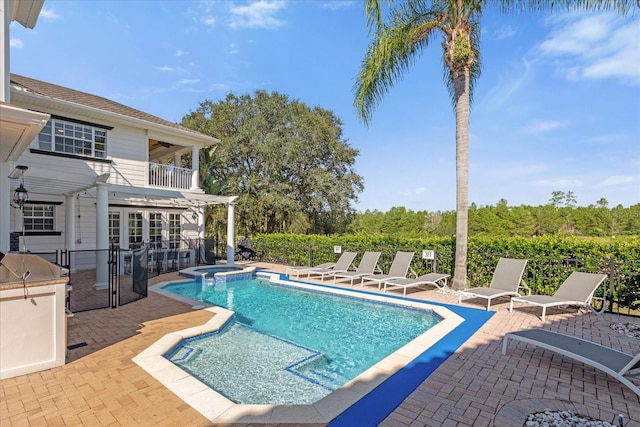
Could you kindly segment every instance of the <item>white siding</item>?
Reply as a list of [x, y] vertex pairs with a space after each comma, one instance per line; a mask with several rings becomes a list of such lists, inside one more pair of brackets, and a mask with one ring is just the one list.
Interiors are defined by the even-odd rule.
[[145, 132], [139, 129], [127, 128], [123, 126], [118, 126], [109, 132], [108, 139], [109, 148], [108, 155], [112, 160], [112, 173], [108, 182], [113, 184], [143, 187], [148, 186], [148, 140]]
[[[59, 116], [112, 127], [107, 136], [107, 157], [112, 163], [97, 161], [31, 153], [27, 149], [20, 158], [20, 162], [28, 164], [31, 170], [50, 173], [52, 178], [66, 181], [82, 183], [93, 182], [95, 176], [110, 172], [109, 183], [116, 184], [146, 187], [148, 183], [148, 141], [146, 130], [136, 128], [90, 117], [72, 116], [62, 111], [45, 111], [48, 113]], [[37, 137], [29, 147], [33, 149], [39, 149]], [[40, 112], [41, 107], [26, 105], [22, 104], [22, 108], [31, 108]]]

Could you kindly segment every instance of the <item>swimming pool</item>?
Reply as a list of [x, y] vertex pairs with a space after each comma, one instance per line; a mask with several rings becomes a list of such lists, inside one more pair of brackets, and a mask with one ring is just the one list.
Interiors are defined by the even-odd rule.
[[[213, 315], [205, 324], [182, 330], [170, 332], [132, 359], [135, 363], [214, 424], [253, 423], [316, 423], [337, 427], [378, 425], [390, 413], [443, 362], [451, 355], [492, 316], [493, 312], [472, 308], [401, 297], [367, 291], [287, 280], [285, 276], [277, 273], [259, 272], [255, 276], [268, 278], [272, 282], [318, 291], [433, 311], [443, 318], [441, 322], [328, 395], [313, 404], [288, 405], [240, 404], [235, 403], [186, 372], [163, 356], [186, 339], [221, 330], [234, 315], [233, 311], [214, 306], [203, 308]], [[166, 292], [162, 288], [170, 283], [161, 283], [149, 288], [152, 292], [202, 307], [198, 301]]]
[[206, 285], [199, 281], [183, 282], [164, 286], [163, 290], [233, 310], [235, 323], [226, 327], [224, 333], [209, 334], [184, 341], [167, 354], [167, 358], [236, 403], [253, 404], [310, 404], [321, 399], [441, 321], [441, 317], [431, 311], [372, 302], [359, 298], [340, 296], [275, 284], [259, 279], [229, 281], [224, 285]]

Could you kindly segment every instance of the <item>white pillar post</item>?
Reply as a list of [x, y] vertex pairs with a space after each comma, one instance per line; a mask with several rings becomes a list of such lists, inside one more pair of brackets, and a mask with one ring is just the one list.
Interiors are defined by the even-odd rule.
[[191, 167], [192, 171], [191, 182], [191, 186], [190, 190], [196, 190], [200, 188], [199, 185], [199, 149], [196, 147], [192, 147], [192, 163]]
[[235, 209], [235, 203], [232, 202], [228, 204], [227, 236], [227, 264], [232, 265], [234, 264], [235, 248], [235, 225], [234, 221]]
[[94, 286], [95, 289], [108, 289], [108, 251], [109, 247], [108, 234], [108, 190], [109, 184], [100, 182], [96, 182], [96, 270], [96, 282]]
[[205, 222], [204, 207], [200, 206], [196, 208], [197, 216], [198, 245], [199, 249], [199, 259], [201, 263], [205, 263], [207, 258], [206, 257], [206, 251], [204, 239], [205, 239]]
[[174, 153], [174, 166], [178, 167], [182, 167], [181, 156], [182, 155], [178, 152]]
[[5, 162], [0, 162], [0, 252], [6, 253], [9, 252], [10, 246], [10, 235], [11, 231], [10, 226], [11, 222], [10, 219], [11, 215], [10, 208], [11, 199], [10, 192], [10, 180], [8, 176], [10, 172], [10, 164]]
[[197, 220], [198, 222], [197, 226], [198, 232], [198, 238], [200, 239], [204, 239], [205, 237], [205, 207], [201, 206], [197, 208], [198, 216]]
[[0, 0], [0, 30], [2, 43], [0, 45], [0, 67], [3, 67], [0, 71], [0, 101], [10, 103], [10, 30], [11, 17], [11, 8], [9, 0]]
[[74, 250], [76, 238], [75, 237], [75, 212], [76, 210], [75, 195], [71, 194], [65, 194], [65, 228], [64, 232], [65, 240], [65, 250]]

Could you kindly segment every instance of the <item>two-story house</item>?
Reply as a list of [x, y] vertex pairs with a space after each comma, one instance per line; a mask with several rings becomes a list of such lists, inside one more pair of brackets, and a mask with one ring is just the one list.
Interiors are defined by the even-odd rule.
[[[68, 250], [91, 249], [106, 249], [113, 243], [125, 249], [147, 243], [151, 249], [180, 249], [196, 238], [204, 238], [204, 207], [215, 204], [228, 204], [230, 223], [228, 229], [228, 261], [233, 262], [233, 197], [204, 194], [199, 185], [199, 149], [218, 143], [217, 139], [101, 97], [17, 75], [11, 74], [11, 104], [32, 111], [50, 114], [50, 118], [29, 146], [17, 160], [16, 165], [28, 167], [20, 177], [15, 179], [14, 188], [22, 184], [28, 191], [28, 199], [21, 210], [11, 209], [11, 230], [20, 234], [20, 247], [35, 252], [45, 252], [63, 248]], [[98, 257], [97, 274], [98, 285], [102, 284], [99, 264], [105, 262]]]

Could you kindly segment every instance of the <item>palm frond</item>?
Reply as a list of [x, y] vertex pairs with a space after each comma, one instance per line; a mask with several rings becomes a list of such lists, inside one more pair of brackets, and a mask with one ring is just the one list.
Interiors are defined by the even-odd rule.
[[636, 0], [500, 0], [500, 6], [503, 11], [525, 10], [548, 12], [576, 10], [581, 10], [589, 12], [606, 11], [615, 11], [623, 14], [632, 13], [640, 9], [640, 1]]
[[368, 125], [370, 121], [373, 110], [393, 85], [407, 70], [415, 58], [428, 43], [438, 26], [439, 15], [429, 12], [417, 13], [414, 2], [408, 2], [393, 11], [390, 20], [393, 25], [381, 27], [375, 34], [362, 62], [360, 71], [354, 88], [355, 94], [354, 106], [363, 122]]

